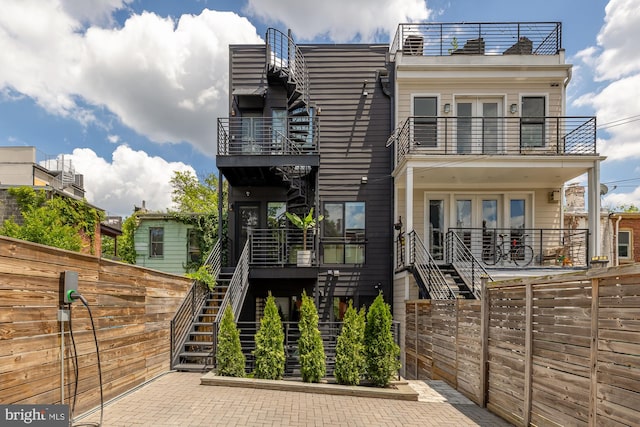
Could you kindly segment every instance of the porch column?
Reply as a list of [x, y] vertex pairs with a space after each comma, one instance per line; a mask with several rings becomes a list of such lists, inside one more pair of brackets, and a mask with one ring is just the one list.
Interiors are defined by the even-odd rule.
[[600, 163], [598, 160], [593, 167], [589, 169], [588, 174], [588, 227], [590, 232], [589, 239], [589, 248], [588, 261], [593, 256], [600, 256], [601, 248], [600, 223], [601, 198], [600, 200]]
[[407, 167], [406, 174], [406, 201], [405, 199], [406, 207], [405, 211], [406, 215], [406, 222], [405, 229], [407, 233], [413, 231], [414, 228], [413, 223], [413, 180], [414, 172], [412, 167]]

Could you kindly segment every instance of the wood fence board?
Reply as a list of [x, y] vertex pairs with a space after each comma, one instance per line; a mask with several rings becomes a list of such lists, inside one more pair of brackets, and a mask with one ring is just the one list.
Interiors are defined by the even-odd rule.
[[[604, 331], [608, 329], [612, 330], [616, 330], [631, 331], [640, 332], [640, 319], [632, 319], [620, 318], [616, 319], [606, 318], [600, 318], [598, 322], [599, 328]], [[639, 315], [640, 317], [640, 310], [637, 310]]]
[[599, 297], [617, 297], [632, 296], [636, 296], [640, 295], [640, 278], [636, 277], [632, 283], [622, 284], [617, 283], [615, 284], [608, 285], [604, 283], [600, 283], [600, 288]]
[[598, 420], [609, 418], [615, 421], [631, 426], [636, 426], [640, 425], [640, 414], [637, 409], [633, 409], [620, 405], [615, 402], [605, 401], [598, 401]]
[[597, 398], [602, 402], [607, 401], [615, 402], [619, 405], [624, 406], [630, 409], [637, 411], [639, 418], [640, 416], [640, 409], [639, 405], [640, 399], [640, 391], [634, 391], [608, 384], [601, 384], [598, 384]]

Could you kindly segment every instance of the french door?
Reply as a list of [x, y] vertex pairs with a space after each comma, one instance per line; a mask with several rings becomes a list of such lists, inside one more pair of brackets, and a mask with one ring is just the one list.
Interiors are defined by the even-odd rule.
[[456, 132], [457, 150], [458, 154], [496, 154], [501, 148], [500, 146], [502, 125], [499, 117], [502, 115], [502, 98], [471, 98], [465, 97], [457, 99], [456, 104], [457, 115]]

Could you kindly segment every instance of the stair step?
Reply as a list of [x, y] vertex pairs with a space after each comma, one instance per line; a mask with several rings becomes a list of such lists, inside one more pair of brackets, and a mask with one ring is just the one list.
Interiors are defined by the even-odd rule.
[[210, 352], [202, 352], [188, 351], [184, 351], [186, 352], [182, 352], [178, 355], [181, 357], [213, 357], [212, 353]]
[[203, 372], [208, 369], [210, 365], [191, 363], [181, 363], [176, 365], [175, 364], [174, 369], [178, 371], [193, 372]]
[[192, 331], [188, 334], [191, 336], [212, 336], [212, 332], [210, 331], [208, 332], [204, 331]]
[[206, 346], [210, 347], [212, 346], [212, 342], [210, 341], [193, 341], [189, 340], [184, 343], [185, 346]]

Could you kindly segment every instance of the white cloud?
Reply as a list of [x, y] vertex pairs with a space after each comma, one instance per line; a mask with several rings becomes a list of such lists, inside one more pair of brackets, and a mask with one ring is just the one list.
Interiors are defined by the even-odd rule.
[[195, 175], [196, 171], [192, 167], [181, 162], [168, 162], [159, 157], [152, 157], [143, 151], [136, 151], [125, 145], [120, 145], [113, 151], [111, 162], [100, 157], [90, 148], [76, 148], [71, 155], [65, 155], [65, 159], [71, 159], [76, 173], [84, 175], [84, 184], [87, 200], [95, 206], [106, 210], [109, 215], [130, 216], [136, 206], [140, 206], [145, 201], [147, 209], [158, 211], [165, 211], [172, 206], [171, 195], [172, 188], [170, 184], [174, 171], [190, 171]]
[[322, 1], [294, 0], [248, 0], [247, 13], [252, 14], [271, 24], [282, 24], [287, 28], [291, 28], [295, 37], [301, 40], [310, 40], [319, 36], [327, 36], [335, 42], [345, 42], [355, 39], [365, 42], [373, 41], [378, 34], [383, 33], [393, 36], [398, 23], [425, 20], [432, 14], [427, 8], [425, 0], [326, 0]]
[[113, 11], [123, 8], [127, 4], [134, 0], [93, 0], [89, 1], [85, 0], [63, 0], [61, 4], [64, 9], [70, 16], [79, 21], [83, 22], [101, 24], [109, 24], [113, 23], [112, 16]]
[[640, 208], [640, 187], [636, 187], [633, 191], [627, 193], [619, 192], [611, 192], [604, 196], [602, 203], [602, 206], [607, 208], [613, 210], [617, 207], [624, 205], [633, 205]]
[[84, 22], [102, 21], [113, 11], [126, 5], [127, 0], [99, 0], [96, 10], [79, 0], [69, 3], [58, 0], [6, 0], [0, 15], [0, 92], [9, 93], [8, 89], [29, 96], [50, 113], [75, 119], [84, 124], [95, 122], [93, 108], [106, 108], [117, 116], [122, 123], [155, 142], [188, 142], [204, 153], [211, 155], [215, 152], [215, 117], [227, 115], [228, 67], [228, 43], [262, 43], [254, 27], [247, 19], [230, 12], [204, 11], [199, 15], [184, 15], [176, 21], [147, 12], [129, 17], [122, 28], [83, 27]]

